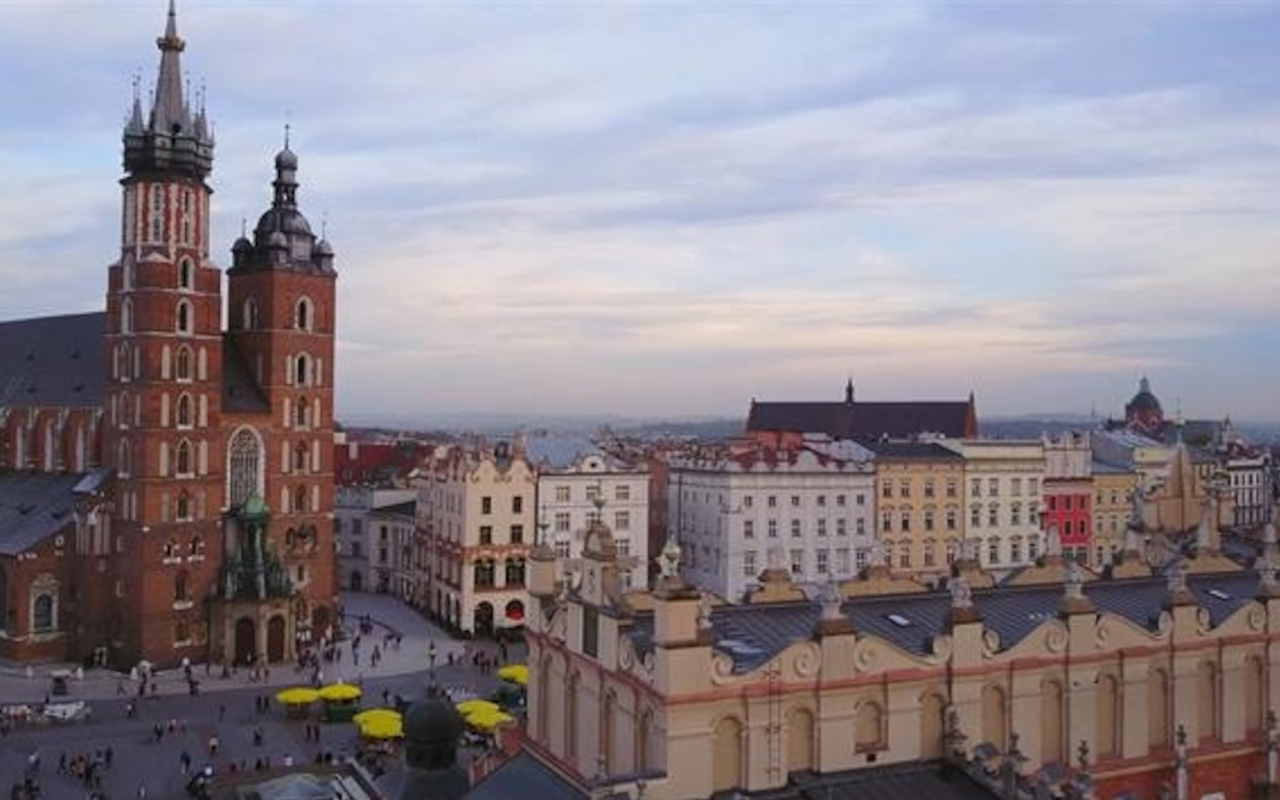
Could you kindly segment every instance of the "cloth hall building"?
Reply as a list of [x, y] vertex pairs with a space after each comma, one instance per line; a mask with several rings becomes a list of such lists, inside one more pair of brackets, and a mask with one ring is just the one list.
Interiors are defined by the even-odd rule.
[[0, 323], [0, 658], [19, 660], [90, 660], [128, 664], [144, 658], [162, 666], [183, 660], [246, 663], [290, 659], [299, 643], [324, 635], [334, 621], [336, 585], [332, 526], [335, 291], [334, 250], [314, 235], [298, 204], [298, 159], [287, 144], [275, 159], [271, 203], [251, 234], [235, 241], [226, 278], [211, 259], [210, 205], [214, 142], [206, 111], [185, 94], [180, 58], [185, 48], [171, 3], [163, 36], [153, 102], [147, 110], [136, 95], [124, 131], [119, 254], [107, 269], [104, 311]]

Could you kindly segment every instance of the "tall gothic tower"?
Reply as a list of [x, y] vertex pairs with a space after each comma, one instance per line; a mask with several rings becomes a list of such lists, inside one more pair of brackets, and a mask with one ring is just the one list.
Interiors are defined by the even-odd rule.
[[184, 49], [171, 0], [164, 35], [156, 41], [161, 54], [152, 107], [145, 116], [136, 89], [132, 113], [124, 130], [124, 168], [120, 260], [109, 268], [106, 341], [108, 366], [103, 462], [115, 467], [117, 480], [112, 526], [116, 534], [114, 605], [104, 620], [114, 647], [126, 654], [167, 663], [188, 653], [193, 657], [203, 654], [208, 635], [201, 600], [216, 576], [219, 535], [218, 515], [223, 494], [223, 455], [217, 429], [220, 416], [222, 358], [220, 273], [209, 260], [209, 187], [206, 180], [212, 168], [213, 144], [203, 108], [192, 109], [184, 90], [180, 58]]

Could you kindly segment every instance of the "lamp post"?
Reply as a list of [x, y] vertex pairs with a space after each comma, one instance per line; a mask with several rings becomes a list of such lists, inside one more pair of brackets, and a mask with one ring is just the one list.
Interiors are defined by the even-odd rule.
[[427, 653], [429, 665], [429, 671], [427, 685], [427, 692], [428, 696], [434, 696], [438, 690], [435, 672], [435, 665], [437, 657], [437, 648], [434, 639], [430, 639], [428, 644]]

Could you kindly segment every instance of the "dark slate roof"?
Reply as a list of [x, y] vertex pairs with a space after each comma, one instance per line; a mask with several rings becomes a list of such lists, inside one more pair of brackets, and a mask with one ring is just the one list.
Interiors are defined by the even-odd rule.
[[781, 431], [805, 433], [823, 433], [838, 439], [875, 440], [883, 438], [907, 438], [924, 433], [936, 433], [951, 438], [963, 438], [976, 435], [977, 430], [970, 430], [970, 403], [966, 401], [836, 402], [752, 402], [747, 421], [747, 431]]
[[886, 441], [867, 441], [866, 446], [880, 458], [904, 460], [908, 459], [931, 460], [948, 460], [961, 462], [965, 459], [957, 452], [934, 442]]
[[222, 404], [223, 410], [235, 413], [270, 413], [271, 409], [244, 357], [231, 334], [223, 334], [223, 393]]
[[785, 788], [749, 794], [750, 800], [902, 800], [907, 797], [925, 800], [993, 800], [997, 795], [974, 780], [962, 770], [942, 762], [919, 762], [862, 768], [842, 773], [797, 777]]
[[97, 407], [102, 404], [105, 369], [103, 361], [105, 313], [95, 312], [4, 322], [0, 322], [0, 406], [82, 406]]
[[[802, 601], [761, 605], [728, 605], [712, 610], [713, 648], [731, 657], [735, 672], [744, 673], [756, 669], [788, 646], [811, 637], [820, 614], [818, 603]], [[913, 594], [850, 598], [841, 608], [857, 630], [889, 642], [907, 652], [923, 656], [930, 653], [933, 638], [946, 632], [952, 598], [945, 590]], [[1002, 650], [1016, 645], [1046, 621], [1057, 617], [1064, 590], [1060, 583], [1014, 587], [1004, 586], [973, 592], [972, 599], [987, 628], [996, 631]], [[1100, 612], [1112, 612], [1147, 630], [1154, 630], [1167, 593], [1167, 579], [1159, 576], [1145, 578], [1095, 581], [1085, 585], [1084, 592]], [[1212, 627], [1218, 625], [1255, 597], [1259, 580], [1255, 571], [1190, 575], [1186, 580], [1200, 605], [1209, 612]], [[653, 622], [651, 613], [638, 615], [627, 634], [642, 655], [652, 650]]]
[[528, 751], [522, 751], [504, 763], [482, 780], [465, 796], [465, 800], [510, 800], [514, 798], [535, 798], [539, 800], [588, 800], [589, 795]]
[[13, 555], [24, 551], [42, 540], [63, 530], [74, 523], [74, 488], [82, 479], [83, 475], [22, 472], [0, 472], [0, 554]]
[[373, 508], [374, 513], [407, 517], [412, 518], [416, 517], [416, 501], [407, 501]]

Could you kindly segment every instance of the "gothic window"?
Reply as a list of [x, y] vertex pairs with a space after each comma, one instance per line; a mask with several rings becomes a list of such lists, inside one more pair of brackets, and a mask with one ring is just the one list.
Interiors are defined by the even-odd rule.
[[259, 313], [256, 301], [252, 298], [249, 298], [244, 301], [242, 316], [242, 328], [245, 330], [257, 330], [259, 323]]
[[55, 630], [56, 618], [56, 602], [54, 596], [48, 593], [42, 593], [35, 598], [32, 608], [32, 629], [34, 633], [47, 633]]
[[119, 444], [117, 458], [117, 469], [121, 477], [126, 478], [130, 477], [132, 464], [131, 453], [128, 441], [122, 440]]
[[302, 428], [306, 428], [308, 424], [308, 415], [309, 405], [306, 398], [299, 398], [295, 407], [295, 427]]
[[192, 353], [190, 347], [183, 346], [178, 349], [176, 359], [176, 368], [175, 373], [177, 381], [190, 381], [192, 378]]
[[[192, 192], [189, 190], [185, 190], [182, 199], [182, 223], [181, 238], [183, 244], [191, 244], [193, 240], [192, 231]], [[191, 288], [188, 285], [183, 288]]]
[[159, 185], [152, 185], [151, 190], [150, 238], [153, 243], [161, 243], [163, 236], [163, 187]]
[[189, 258], [185, 258], [180, 261], [178, 271], [178, 285], [180, 289], [189, 290], [194, 289], [194, 264]]
[[294, 511], [300, 513], [305, 513], [307, 510], [307, 496], [306, 487], [302, 486], [298, 486], [295, 490], [294, 497]]
[[126, 298], [121, 302], [120, 313], [120, 332], [126, 334], [132, 332], [133, 326], [133, 310], [131, 300]]
[[304, 355], [299, 355], [294, 362], [294, 384], [300, 386], [308, 385], [309, 369], [308, 360], [308, 356]]
[[295, 327], [299, 330], [310, 331], [314, 323], [312, 302], [308, 298], [304, 297], [297, 302], [295, 310]]
[[232, 437], [229, 448], [228, 470], [229, 505], [234, 508], [242, 505], [249, 496], [260, 491], [262, 468], [262, 447], [257, 437], [250, 429], [241, 429]]
[[176, 509], [176, 514], [175, 516], [178, 521], [187, 521], [191, 519], [191, 499], [189, 493], [185, 491], [180, 492], [177, 498]]
[[176, 420], [178, 428], [190, 428], [192, 425], [192, 400], [189, 394], [183, 394], [179, 396], [177, 403]]
[[183, 440], [177, 444], [175, 462], [175, 472], [178, 477], [189, 477], [194, 473], [192, 448], [190, 442], [186, 440]]
[[180, 333], [192, 333], [194, 324], [193, 311], [190, 301], [183, 300], [178, 303], [176, 309], [176, 330]]
[[305, 472], [307, 468], [308, 451], [305, 443], [300, 442], [295, 446], [293, 461], [293, 468], [295, 472]]

